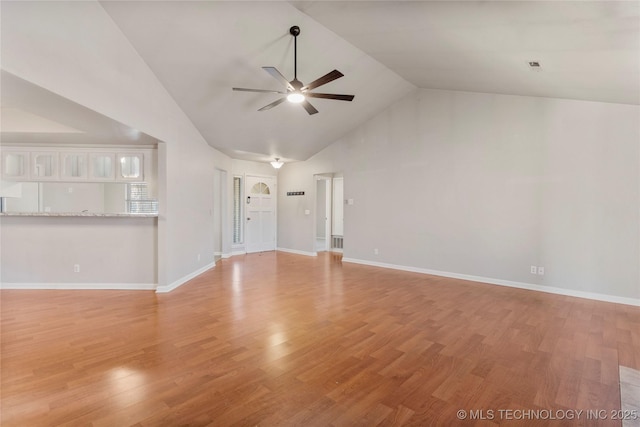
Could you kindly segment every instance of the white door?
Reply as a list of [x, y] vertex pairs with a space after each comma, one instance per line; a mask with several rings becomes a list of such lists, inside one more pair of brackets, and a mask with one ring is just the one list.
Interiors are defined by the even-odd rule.
[[276, 219], [275, 215], [276, 193], [275, 179], [272, 177], [263, 177], [247, 176], [245, 181], [246, 183], [245, 191], [246, 199], [246, 252], [249, 253], [276, 250]]

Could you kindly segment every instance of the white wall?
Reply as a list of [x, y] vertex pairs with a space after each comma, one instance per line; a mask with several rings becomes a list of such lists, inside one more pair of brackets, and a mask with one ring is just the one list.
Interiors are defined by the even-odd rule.
[[[206, 267], [213, 254], [212, 184], [215, 167], [225, 170], [231, 169], [231, 159], [209, 146], [98, 2], [85, 1], [81, 2], [1, 2], [2, 66], [4, 70], [163, 141], [162, 158], [158, 157], [158, 187], [160, 215], [158, 219], [158, 282], [161, 287], [168, 289], [181, 283], [194, 272]], [[4, 241], [3, 254], [20, 243]], [[197, 253], [201, 254], [201, 261], [197, 260]]]
[[42, 205], [44, 211], [59, 212], [104, 212], [105, 199], [104, 188], [105, 185], [101, 183], [52, 183], [42, 183]]
[[273, 168], [270, 163], [266, 163], [242, 160], [236, 159], [232, 159], [232, 171], [233, 175], [238, 176], [250, 175], [261, 176], [278, 176], [278, 170]]
[[[315, 227], [302, 212], [313, 207], [315, 189], [313, 174], [330, 171], [345, 171], [345, 198], [354, 198], [354, 206], [345, 206], [344, 255], [349, 259], [451, 273], [634, 299], [640, 298], [640, 231], [639, 227], [640, 131], [640, 108], [636, 106], [553, 99], [419, 89], [306, 162], [288, 165], [280, 171], [280, 194], [294, 189], [307, 191], [305, 198], [279, 198], [279, 240], [282, 247], [312, 252]], [[545, 266], [545, 276], [530, 275], [530, 265]]]
[[[155, 218], [106, 218], [83, 217], [0, 217], [2, 256], [1, 280], [3, 287], [28, 287], [37, 283], [44, 287], [66, 287], [75, 286], [88, 288], [101, 286], [131, 288], [153, 288], [157, 282], [156, 271], [156, 233]], [[77, 274], [73, 269], [76, 263], [81, 267]]]

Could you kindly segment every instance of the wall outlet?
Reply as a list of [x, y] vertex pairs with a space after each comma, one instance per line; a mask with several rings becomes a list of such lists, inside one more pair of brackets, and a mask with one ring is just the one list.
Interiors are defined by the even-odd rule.
[[68, 193], [73, 193], [73, 187], [68, 187]]
[[199, 252], [197, 255], [197, 261], [200, 261], [201, 259], [201, 255]]
[[537, 267], [532, 265], [530, 268], [531, 275], [532, 274], [537, 274]]
[[79, 273], [80, 271], [80, 265], [78, 264], [74, 264], [73, 269], [73, 270], [75, 273]]
[[379, 255], [379, 250], [380, 249], [376, 248], [374, 250], [374, 255]]
[[545, 273], [545, 271], [544, 267], [540, 266], [537, 269], [537, 274], [540, 275], [544, 275]]

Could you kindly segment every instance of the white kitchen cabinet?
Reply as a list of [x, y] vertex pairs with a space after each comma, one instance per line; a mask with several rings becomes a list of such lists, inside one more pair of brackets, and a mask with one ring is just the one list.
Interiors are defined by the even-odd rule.
[[6, 180], [15, 181], [24, 181], [29, 179], [30, 175], [29, 171], [30, 159], [30, 152], [19, 150], [11, 150], [3, 149], [1, 158], [2, 164], [2, 178]]
[[142, 153], [118, 153], [116, 162], [117, 170], [116, 181], [125, 181], [138, 182], [144, 180], [144, 157]]
[[50, 181], [59, 179], [59, 157], [58, 152], [31, 152], [31, 164], [30, 179], [36, 181]]
[[88, 176], [88, 158], [87, 153], [81, 152], [60, 152], [61, 162], [61, 168], [60, 179], [64, 181], [86, 181]]
[[115, 176], [116, 156], [114, 153], [98, 152], [89, 154], [89, 181], [115, 181]]

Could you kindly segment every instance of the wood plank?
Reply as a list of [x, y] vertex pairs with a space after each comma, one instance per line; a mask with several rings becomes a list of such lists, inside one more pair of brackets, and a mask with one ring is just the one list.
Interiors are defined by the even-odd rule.
[[[457, 410], [620, 409], [619, 363], [640, 370], [640, 308], [352, 264], [342, 264], [340, 257], [330, 254], [308, 257], [276, 252], [231, 257], [218, 263], [216, 267], [166, 295], [147, 291], [0, 290], [2, 361], [0, 423], [4, 426], [99, 425], [348, 425], [529, 425], [517, 420], [458, 420]], [[592, 419], [563, 420], [566, 426], [597, 425]]]

